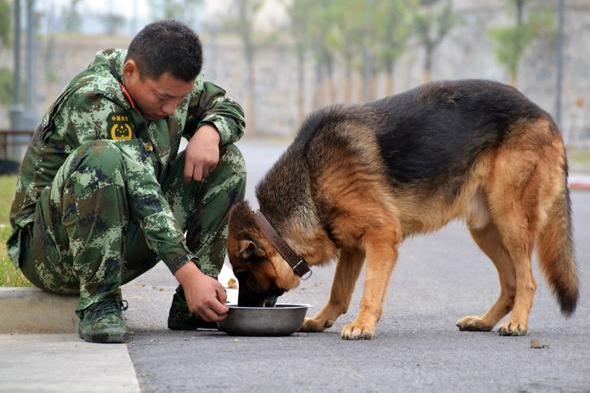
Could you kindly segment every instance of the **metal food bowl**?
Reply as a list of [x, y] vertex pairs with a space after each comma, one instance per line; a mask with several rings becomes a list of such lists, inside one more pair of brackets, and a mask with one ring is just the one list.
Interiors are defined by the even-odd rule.
[[229, 311], [228, 315], [224, 320], [217, 323], [219, 329], [231, 335], [246, 336], [286, 336], [298, 330], [302, 325], [307, 311], [310, 306], [306, 304], [278, 304], [274, 307], [242, 307], [235, 305], [229, 305]]

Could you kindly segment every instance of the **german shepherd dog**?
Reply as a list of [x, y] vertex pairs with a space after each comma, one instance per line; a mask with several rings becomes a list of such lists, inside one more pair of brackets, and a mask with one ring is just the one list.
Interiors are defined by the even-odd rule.
[[[481, 316], [465, 316], [457, 322], [458, 329], [469, 331], [489, 331], [509, 312], [511, 316], [499, 328], [499, 335], [525, 335], [537, 285], [531, 271], [531, 253], [536, 245], [540, 265], [565, 317], [574, 313], [578, 297], [578, 281], [572, 243], [566, 155], [560, 133], [550, 116], [513, 87], [483, 79], [429, 83], [403, 93], [363, 105], [327, 108], [311, 114], [302, 125], [294, 141], [257, 186], [256, 193], [261, 212], [291, 249], [311, 266], [338, 259], [329, 301], [317, 315], [305, 321], [302, 330], [318, 332], [330, 327], [340, 315], [346, 313], [362, 264], [366, 263], [366, 274], [359, 313], [353, 321], [342, 328], [343, 339], [370, 339], [374, 337], [389, 281], [397, 260], [399, 244], [408, 236], [435, 231], [456, 217], [464, 220], [475, 242], [494, 264], [499, 274], [500, 292], [497, 301]], [[229, 257], [240, 286], [239, 305], [258, 305], [297, 286], [300, 279], [264, 232], [247, 202], [240, 202], [230, 211], [228, 249]]]

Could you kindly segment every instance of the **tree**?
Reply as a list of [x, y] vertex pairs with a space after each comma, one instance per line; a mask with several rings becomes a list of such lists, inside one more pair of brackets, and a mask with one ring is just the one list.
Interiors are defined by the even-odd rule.
[[336, 30], [334, 27], [334, 20], [333, 9], [331, 9], [331, 0], [317, 0], [315, 4], [312, 15], [309, 32], [310, 34], [310, 49], [315, 61], [316, 85], [316, 90], [314, 93], [314, 108], [318, 108], [324, 104], [324, 82], [327, 82], [328, 94], [331, 102], [335, 102], [336, 96], [335, 87], [333, 78], [335, 62]]
[[451, 30], [458, 21], [452, 10], [452, 0], [419, 0], [419, 6], [413, 18], [413, 27], [416, 35], [425, 52], [425, 59], [423, 71], [423, 82], [431, 81], [433, 52]]
[[510, 78], [510, 82], [513, 86], [517, 85], [518, 68], [525, 53], [535, 39], [539, 36], [546, 33], [550, 33], [554, 31], [554, 24], [553, 19], [549, 13], [541, 11], [530, 12], [525, 17], [525, 7], [526, 3], [533, 3], [535, 0], [509, 0], [509, 4], [516, 10], [515, 26], [501, 27], [490, 29], [490, 35], [496, 46], [495, 52], [498, 62], [505, 67], [509, 74]]
[[0, 105], [6, 106], [10, 104], [13, 96], [13, 77], [12, 73], [9, 69], [1, 67], [0, 70]]
[[393, 91], [393, 73], [396, 59], [400, 56], [404, 49], [406, 41], [411, 31], [411, 3], [406, 0], [390, 0], [386, 1], [364, 0], [340, 0], [332, 2], [332, 10], [330, 14], [337, 29], [336, 47], [344, 64], [344, 95], [345, 101], [350, 101], [350, 84], [353, 67], [362, 72], [364, 89], [362, 100], [375, 99], [377, 94], [376, 81], [378, 71], [387, 75], [385, 93], [390, 95]]
[[411, 32], [412, 24], [411, 15], [415, 9], [412, 3], [405, 0], [389, 0], [378, 3], [375, 16], [377, 35], [377, 61], [378, 69], [385, 72], [386, 76], [386, 94], [393, 94], [394, 90], [393, 84], [395, 65], [396, 60], [401, 56], [405, 48], [406, 42]]
[[104, 32], [109, 35], [115, 35], [121, 32], [124, 26], [125, 21], [125, 17], [112, 11], [110, 11], [102, 15], [102, 19], [104, 27]]
[[203, 6], [204, 0], [149, 0], [150, 10], [151, 8], [152, 19], [156, 20], [167, 19], [173, 19], [181, 21], [191, 27], [195, 29], [196, 11], [198, 8]]
[[247, 67], [247, 110], [248, 126], [251, 132], [256, 132], [255, 97], [255, 56], [256, 48], [254, 40], [254, 35], [255, 17], [263, 4], [264, 0], [236, 0], [229, 16], [223, 21], [226, 28], [239, 36], [242, 43], [243, 51]]
[[328, 15], [331, 20], [327, 23], [332, 23], [334, 27], [333, 49], [340, 54], [340, 58], [344, 65], [344, 79], [342, 84], [344, 89], [343, 98], [346, 103], [352, 101], [352, 90], [353, 70], [356, 63], [362, 63], [359, 59], [359, 54], [366, 50], [371, 50], [365, 47], [365, 35], [367, 27], [368, 13], [373, 12], [373, 8], [367, 6], [367, 3], [363, 0], [341, 0], [331, 3]]
[[8, 0], [0, 0], [0, 43], [2, 47], [6, 47], [10, 46], [11, 36], [11, 31], [12, 27], [11, 20], [12, 20], [11, 13], [12, 12], [10, 4]]
[[291, 4], [287, 7], [287, 12], [290, 22], [290, 30], [293, 40], [297, 63], [297, 87], [298, 122], [301, 123], [305, 115], [305, 64], [306, 54], [310, 45], [310, 36], [311, 8], [315, 1], [313, 0], [293, 0]]
[[80, 5], [81, 0], [69, 0], [69, 5], [63, 5], [63, 13], [65, 16], [65, 30], [70, 33], [75, 32], [79, 32], [81, 27], [82, 22], [82, 18], [78, 9], [79, 3]]
[[[12, 23], [11, 12], [12, 12], [9, 0], [0, 0], [0, 53], [11, 46], [11, 41], [12, 35], [11, 36]], [[13, 95], [13, 79], [12, 72], [6, 68], [0, 68], [0, 105], [9, 105]]]

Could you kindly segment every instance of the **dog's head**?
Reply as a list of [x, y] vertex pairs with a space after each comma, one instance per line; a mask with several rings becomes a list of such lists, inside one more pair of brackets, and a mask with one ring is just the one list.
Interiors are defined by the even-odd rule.
[[281, 256], [263, 234], [255, 221], [254, 214], [246, 201], [237, 204], [231, 209], [229, 217], [228, 254], [233, 270], [239, 282], [239, 288], [238, 305], [243, 306], [274, 306], [278, 297], [286, 291], [295, 287], [299, 284], [299, 278], [293, 272], [291, 267]]

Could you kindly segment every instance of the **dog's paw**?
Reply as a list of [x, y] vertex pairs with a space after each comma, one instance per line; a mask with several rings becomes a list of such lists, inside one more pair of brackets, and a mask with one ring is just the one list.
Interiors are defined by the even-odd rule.
[[333, 325], [333, 321], [327, 321], [316, 319], [312, 319], [306, 318], [302, 326], [299, 330], [302, 332], [321, 332], [327, 328], [331, 327]]
[[375, 326], [358, 325], [358, 324], [351, 323], [344, 326], [341, 332], [342, 339], [349, 340], [369, 340], [375, 338]]
[[527, 334], [527, 325], [521, 322], [515, 322], [509, 321], [504, 324], [498, 329], [498, 334], [504, 336], [523, 336]]
[[457, 321], [456, 326], [462, 331], [490, 331], [493, 327], [486, 323], [484, 323], [483, 319], [477, 316], [467, 316]]

